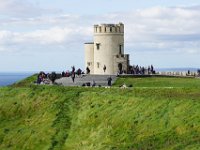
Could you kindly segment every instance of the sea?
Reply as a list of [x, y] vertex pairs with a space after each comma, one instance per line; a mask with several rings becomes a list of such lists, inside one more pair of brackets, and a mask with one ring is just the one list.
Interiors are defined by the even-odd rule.
[[0, 87], [5, 86], [11, 85], [16, 82], [20, 81], [34, 74], [32, 71], [32, 73], [30, 72], [22, 72], [18, 73], [8, 72], [0, 72]]

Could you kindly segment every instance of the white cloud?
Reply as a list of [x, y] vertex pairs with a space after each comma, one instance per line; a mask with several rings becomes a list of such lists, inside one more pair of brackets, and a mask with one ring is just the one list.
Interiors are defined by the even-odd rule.
[[45, 9], [41, 8], [38, 4], [34, 3], [29, 2], [31, 1], [23, 0], [0, 0], [0, 16], [7, 17], [15, 17], [19, 18], [23, 17], [38, 16], [43, 15], [41, 14], [56, 13], [60, 12], [60, 10], [52, 9]]
[[5, 39], [10, 38], [17, 42], [25, 42], [30, 41], [33, 43], [49, 44], [54, 43], [60, 43], [68, 41], [76, 41], [76, 39], [88, 39], [92, 34], [92, 25], [97, 22], [110, 23], [110, 19], [114, 23], [121, 21], [125, 23], [125, 34], [126, 42], [131, 43], [154, 43], [158, 42], [158, 46], [161, 43], [173, 42], [178, 41], [181, 43], [183, 41], [187, 42], [192, 41], [199, 41], [200, 37], [200, 9], [176, 8], [164, 8], [157, 7], [153, 8], [131, 12], [110, 14], [102, 16], [91, 16], [87, 17], [83, 16], [71, 15], [45, 16], [37, 17], [33, 18], [19, 19], [15, 19], [7, 20], [6, 26], [12, 25], [14, 24], [19, 26], [30, 26], [37, 29], [26, 32], [8, 31], [0, 31], [0, 38], [4, 41], [8, 41], [1, 38]]
[[0, 52], [3, 52], [7, 50], [5, 48], [1, 46], [0, 48]]
[[[6, 51], [10, 52], [19, 51], [30, 51], [30, 54], [33, 49], [35, 50], [33, 51], [41, 51], [39, 52], [46, 51], [53, 51], [55, 50], [56, 48], [57, 51], [65, 49], [64, 48], [69, 50], [72, 49], [68, 46], [76, 47], [76, 45], [81, 45], [86, 41], [84, 40], [88, 40], [89, 34], [91, 37], [92, 33], [92, 29], [90, 28], [87, 29], [87, 27], [85, 28], [76, 26], [72, 27], [64, 26], [66, 27], [62, 27], [54, 26], [56, 27], [51, 27], [47, 29], [30, 31], [31, 32], [15, 32], [4, 30], [5, 31], [0, 31], [0, 46], [3, 47], [0, 51]], [[55, 49], [49, 48], [50, 47], [54, 47]]]
[[[18, 51], [37, 51], [56, 50], [57, 52], [65, 50], [66, 54], [70, 54], [72, 49], [76, 49], [77, 53], [83, 53], [83, 43], [92, 41], [93, 36], [93, 24], [102, 23], [114, 23], [123, 22], [125, 25], [125, 46], [128, 52], [134, 56], [134, 53], [140, 53], [144, 55], [149, 52], [157, 54], [159, 51], [159, 58], [163, 52], [163, 57], [164, 59], [166, 52], [170, 58], [171, 55], [190, 55], [192, 60], [195, 55], [200, 54], [200, 9], [197, 7], [175, 7], [167, 8], [157, 7], [129, 12], [112, 13], [98, 16], [90, 16], [72, 15], [68, 14], [43, 16], [20, 18], [13, 18], [4, 20], [0, 20], [0, 27], [4, 28], [4, 30], [0, 30], [0, 52], [7, 50]], [[143, 60], [154, 59], [147, 56], [144, 56]], [[6, 4], [4, 4], [4, 8], [6, 8]], [[181, 60], [181, 57], [177, 58]]]

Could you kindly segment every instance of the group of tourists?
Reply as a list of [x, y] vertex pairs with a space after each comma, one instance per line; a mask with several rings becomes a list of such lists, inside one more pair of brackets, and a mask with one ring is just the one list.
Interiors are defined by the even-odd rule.
[[155, 71], [153, 65], [151, 65], [146, 68], [144, 66], [140, 66], [136, 65], [137, 66], [132, 65], [134, 66], [130, 66], [129, 69], [130, 74], [140, 75], [144, 75], [155, 74]]
[[59, 77], [57, 76], [56, 72], [52, 72], [51, 74], [49, 73], [46, 74], [45, 72], [41, 71], [37, 76], [37, 81], [34, 83], [39, 84], [54, 84], [56, 79]]
[[74, 65], [73, 67], [72, 65], [71, 70], [72, 71], [68, 71], [64, 72], [63, 70], [62, 75], [62, 77], [71, 77], [73, 82], [74, 82], [76, 77], [82, 77], [82, 76], [84, 73], [80, 68], [76, 70]]
[[42, 71], [40, 72], [39, 73], [37, 77], [37, 81], [34, 83], [39, 84], [51, 84], [49, 83], [55, 84], [55, 80], [60, 78], [63, 77], [71, 77], [73, 82], [75, 82], [75, 78], [78, 77], [82, 77], [82, 74], [84, 74], [80, 68], [77, 70], [76, 71], [74, 66], [71, 67], [71, 69], [73, 70], [69, 71], [64, 72], [64, 71], [60, 74], [55, 73], [57, 72], [53, 72], [49, 74], [50, 73], [46, 74], [45, 72]]
[[[64, 71], [60, 74], [56, 74], [56, 72], [52, 72], [51, 74], [48, 73], [47, 75], [46, 73], [42, 71], [38, 74], [37, 79], [36, 84], [55, 84], [55, 80], [60, 78], [63, 77], [71, 77], [72, 79], [73, 84], [75, 82], [75, 78], [78, 77], [82, 77], [82, 74], [84, 74], [80, 68], [76, 71], [74, 66], [72, 66], [71, 69], [72, 69], [70, 73], [69, 71], [64, 72]], [[90, 86], [90, 85], [95, 88], [96, 84], [95, 80], [91, 80], [93, 81], [90, 83], [85, 84], [85, 86]], [[110, 86], [111, 86], [111, 82], [112, 80], [111, 76], [107, 78], [107, 85]]]
[[77, 77], [81, 77], [83, 75], [81, 74], [85, 74], [84, 73], [80, 68], [76, 70], [75, 71], [75, 66], [70, 67], [73, 69], [70, 71], [68, 69], [65, 73], [63, 70], [62, 75], [62, 77], [69, 77], [73, 75], [71, 74], [75, 74]]
[[[42, 71], [38, 74], [36, 83], [39, 84], [50, 84], [50, 83], [54, 84], [56, 79], [63, 77], [71, 77], [73, 83], [75, 82], [75, 78], [78, 77], [82, 77], [82, 76], [84, 73], [80, 68], [76, 70], [74, 65], [73, 67], [72, 65], [71, 70], [72, 71], [68, 71], [64, 72], [64, 71], [60, 74], [56, 74], [56, 72], [52, 72], [51, 74], [46, 74]], [[147, 68], [141, 66], [135, 65], [137, 66], [129, 66], [129, 72], [127, 73], [138, 75], [155, 74], [155, 71], [153, 65], [148, 66]], [[111, 76], [107, 78], [107, 85], [109, 86], [113, 85], [111, 84], [112, 80]], [[92, 87], [96, 86], [96, 82], [93, 80], [90, 84]], [[90, 74], [90, 70], [88, 66], [86, 69], [86, 73], [89, 74]], [[104, 64], [103, 70], [106, 71], [106, 67]], [[199, 69], [199, 73], [200, 75], [200, 71]]]
[[46, 73], [42, 71], [38, 74], [36, 83], [39, 84], [50, 84], [50, 82], [51, 82], [49, 78], [49, 74], [44, 74]]

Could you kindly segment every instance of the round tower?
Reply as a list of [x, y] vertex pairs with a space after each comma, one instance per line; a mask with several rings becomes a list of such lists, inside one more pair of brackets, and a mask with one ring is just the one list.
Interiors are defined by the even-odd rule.
[[116, 64], [116, 57], [124, 55], [124, 24], [120, 23], [118, 24], [108, 24], [94, 25], [94, 45], [93, 43], [94, 49], [94, 53], [93, 51], [94, 56], [93, 61], [94, 59], [94, 74], [116, 74]]
[[88, 67], [90, 70], [90, 74], [94, 74], [94, 43], [86, 43], [84, 44], [85, 50], [85, 69]]

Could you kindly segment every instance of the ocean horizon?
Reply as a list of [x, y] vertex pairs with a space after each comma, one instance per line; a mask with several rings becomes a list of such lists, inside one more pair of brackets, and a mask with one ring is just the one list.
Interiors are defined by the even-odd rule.
[[17, 72], [0, 72], [0, 87], [5, 86], [11, 85], [15, 83], [16, 82], [20, 81], [34, 74], [35, 73], [25, 72], [19, 72], [21, 73]]
[[156, 68], [156, 71], [167, 71], [165, 72], [170, 71], [174, 72], [172, 71], [177, 72], [175, 71], [180, 72], [185, 72], [189, 70], [189, 71], [193, 72], [197, 72], [198, 69], [200, 69], [200, 68], [160, 68]]

